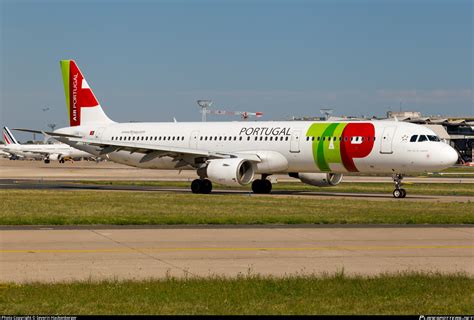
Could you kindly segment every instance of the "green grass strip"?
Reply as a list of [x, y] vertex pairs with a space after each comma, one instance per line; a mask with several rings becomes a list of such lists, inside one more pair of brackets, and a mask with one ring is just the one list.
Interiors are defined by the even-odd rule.
[[93, 281], [51, 284], [34, 283], [21, 285], [7, 284], [0, 284], [0, 314], [188, 314], [389, 314], [474, 314], [474, 279], [462, 274], [449, 275], [412, 273], [407, 273], [369, 277], [349, 277], [341, 273], [332, 276], [290, 276], [282, 278], [273, 278], [258, 276], [243, 276], [235, 278], [216, 277], [183, 279], [171, 278], [160, 280], [134, 281]]
[[27, 190], [0, 190], [0, 225], [61, 225], [100, 224], [129, 225], [168, 224], [470, 224], [474, 223], [474, 202], [453, 202], [379, 201], [368, 201], [364, 199], [320, 199], [290, 196], [278, 197], [256, 196], [249, 194], [217, 194], [205, 195], [153, 192], [87, 191]]

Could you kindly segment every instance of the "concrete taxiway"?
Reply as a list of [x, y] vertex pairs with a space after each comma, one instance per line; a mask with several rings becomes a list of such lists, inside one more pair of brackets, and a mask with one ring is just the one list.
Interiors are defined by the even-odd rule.
[[[177, 170], [164, 170], [144, 169], [127, 166], [111, 162], [101, 162], [97, 163], [92, 161], [67, 162], [63, 164], [56, 162], [45, 164], [41, 161], [12, 161], [0, 158], [0, 179], [6, 179], [29, 180], [41, 180], [45, 181], [52, 180], [127, 180], [144, 181], [148, 180], [161, 181], [191, 181], [197, 177], [195, 170], [184, 170], [180, 172]], [[474, 183], [474, 175], [466, 175], [466, 177], [408, 177], [403, 180], [408, 183]], [[380, 182], [393, 183], [390, 176], [352, 176], [344, 175], [344, 182]], [[286, 175], [274, 175], [273, 178], [282, 182], [291, 181], [296, 182], [297, 180]]]
[[331, 273], [343, 270], [348, 274], [376, 275], [385, 272], [412, 271], [437, 271], [445, 273], [464, 272], [474, 276], [474, 228], [456, 226], [446, 227], [392, 227], [388, 228], [374, 227], [333, 227], [327, 228], [307, 227], [261, 228], [257, 227], [235, 228], [134, 228], [76, 229], [68, 230], [47, 228], [43, 230], [21, 229], [0, 231], [0, 282], [25, 282], [32, 281], [51, 282], [93, 279], [136, 279], [161, 278], [171, 275], [176, 277], [219, 275], [232, 276], [251, 274], [282, 276], [290, 274], [309, 274], [327, 272]]

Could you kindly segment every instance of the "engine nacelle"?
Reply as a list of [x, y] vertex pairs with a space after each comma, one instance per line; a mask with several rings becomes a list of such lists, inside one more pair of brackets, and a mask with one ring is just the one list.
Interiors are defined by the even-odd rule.
[[342, 180], [344, 174], [328, 173], [290, 173], [289, 176], [300, 179], [303, 183], [315, 186], [322, 187], [326, 187], [335, 186], [339, 184]]
[[255, 171], [255, 167], [252, 162], [243, 159], [237, 158], [231, 158], [227, 159], [217, 159], [208, 161], [208, 165], [206, 169], [206, 174], [209, 179], [214, 182], [225, 185], [230, 186], [246, 185], [252, 181], [254, 176]]
[[49, 154], [49, 156], [47, 158], [52, 161], [54, 161], [62, 159], [62, 158], [61, 154]]

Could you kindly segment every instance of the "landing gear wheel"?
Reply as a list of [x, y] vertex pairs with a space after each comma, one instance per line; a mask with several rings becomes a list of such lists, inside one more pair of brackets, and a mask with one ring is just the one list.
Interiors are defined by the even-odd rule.
[[401, 190], [400, 188], [400, 192], [403, 194], [401, 194], [401, 198], [405, 198], [406, 196], [406, 190], [402, 188]]
[[270, 181], [266, 179], [257, 179], [253, 181], [252, 186], [252, 191], [257, 194], [266, 194], [270, 193], [272, 189], [272, 185]]
[[272, 185], [271, 181], [270, 181], [266, 179], [262, 180], [264, 182], [263, 185], [263, 193], [268, 194], [270, 193], [272, 189]]
[[50, 160], [49, 159], [45, 159], [44, 162], [45, 164], [49, 164], [50, 162]]
[[405, 198], [406, 196], [406, 190], [402, 188], [402, 183], [403, 175], [401, 174], [394, 174], [393, 176], [393, 180], [395, 184], [395, 189], [393, 192], [393, 196], [396, 198]]
[[207, 194], [211, 193], [212, 189], [212, 183], [210, 180], [206, 179], [195, 179], [191, 184], [191, 190], [193, 193], [200, 194]]
[[202, 189], [201, 193], [206, 194], [207, 194], [211, 193], [212, 189], [212, 182], [210, 180], [206, 179], [205, 179], [203, 180], [202, 181]]
[[191, 186], [191, 191], [196, 194], [201, 193], [202, 189], [202, 180], [198, 179], [196, 179], [192, 181]]

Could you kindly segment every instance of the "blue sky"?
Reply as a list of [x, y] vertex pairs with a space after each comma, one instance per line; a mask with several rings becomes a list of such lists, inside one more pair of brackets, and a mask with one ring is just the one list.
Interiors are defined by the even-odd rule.
[[[174, 116], [180, 121], [192, 121], [201, 119], [195, 100], [204, 98], [213, 99], [215, 108], [255, 111], [263, 111], [265, 120], [287, 119], [292, 116], [318, 115], [321, 107], [333, 107], [336, 115], [383, 115], [389, 109], [398, 110], [401, 102], [404, 110], [418, 110], [428, 115], [473, 115], [473, 1], [467, 1], [242, 1], [80, 1], [22, 1], [0, 0], [1, 19], [1, 101], [0, 124], [15, 127], [44, 128], [50, 123], [67, 126], [66, 109], [58, 60], [71, 58], [76, 60], [108, 115], [116, 121], [170, 121]], [[237, 120], [233, 118], [213, 116], [210, 120]], [[42, 112], [46, 105], [50, 110]]]

